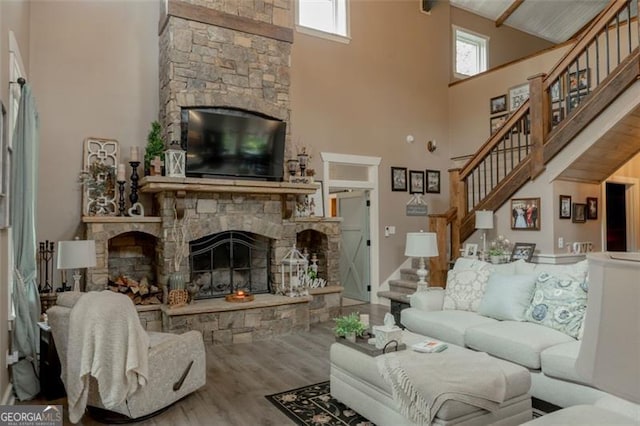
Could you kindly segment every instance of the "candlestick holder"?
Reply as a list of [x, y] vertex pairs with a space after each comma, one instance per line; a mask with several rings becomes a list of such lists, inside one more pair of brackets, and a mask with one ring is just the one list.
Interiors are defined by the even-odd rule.
[[117, 216], [125, 216], [125, 182], [127, 182], [123, 180], [123, 181], [117, 180], [119, 195], [119, 215]]
[[[131, 183], [129, 199], [132, 206], [138, 201], [138, 183], [139, 177], [137, 171], [138, 166], [140, 165], [140, 161], [131, 161], [128, 163], [132, 166]], [[136, 207], [135, 213], [138, 214], [138, 210]]]

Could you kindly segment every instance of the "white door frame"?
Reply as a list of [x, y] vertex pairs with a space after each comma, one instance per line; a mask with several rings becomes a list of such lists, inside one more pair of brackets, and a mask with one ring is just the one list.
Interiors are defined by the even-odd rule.
[[[331, 188], [340, 189], [357, 189], [368, 190], [370, 203], [369, 214], [369, 234], [371, 243], [369, 265], [369, 275], [371, 288], [370, 303], [375, 304], [380, 303], [377, 294], [379, 287], [379, 199], [378, 168], [381, 161], [381, 157], [366, 156], [321, 152], [321, 158], [323, 162], [323, 178], [325, 182], [323, 186], [324, 215], [329, 213], [329, 194]], [[333, 179], [330, 173], [331, 165], [347, 165], [367, 167], [367, 180], [347, 180]]]
[[606, 207], [607, 203], [606, 196], [606, 184], [609, 183], [621, 184], [625, 185], [626, 211], [626, 224], [627, 252], [636, 251], [640, 249], [640, 228], [638, 224], [640, 221], [640, 212], [637, 210], [640, 203], [640, 179], [636, 178], [621, 176], [611, 176], [602, 183], [602, 192], [603, 208], [601, 208], [602, 214], [602, 227], [601, 232], [602, 246], [602, 250], [605, 251], [607, 238], [607, 226]]

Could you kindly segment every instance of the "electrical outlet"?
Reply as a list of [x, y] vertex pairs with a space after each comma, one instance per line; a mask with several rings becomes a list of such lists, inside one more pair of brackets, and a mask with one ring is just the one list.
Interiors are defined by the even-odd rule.
[[8, 350], [6, 354], [6, 359], [7, 367], [18, 362], [19, 358], [19, 354], [17, 350], [10, 354]]
[[563, 237], [559, 237], [558, 240], [558, 248], [560, 249], [564, 248], [564, 239]]
[[389, 232], [392, 236], [393, 235], [396, 233], [396, 227], [394, 226], [389, 226], [388, 229], [389, 227]]

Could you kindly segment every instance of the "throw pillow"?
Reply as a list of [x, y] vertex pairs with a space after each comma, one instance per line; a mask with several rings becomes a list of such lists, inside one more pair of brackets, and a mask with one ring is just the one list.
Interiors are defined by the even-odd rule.
[[459, 257], [456, 261], [452, 269], [456, 271], [465, 270], [478, 270], [488, 268], [492, 265], [487, 262], [481, 260], [461, 257]]
[[568, 279], [581, 282], [586, 279], [588, 271], [588, 266], [587, 259], [573, 264], [538, 264], [522, 262], [517, 264], [515, 273], [520, 274], [533, 274], [538, 276], [543, 272], [561, 279]]
[[531, 275], [508, 275], [493, 273], [489, 277], [484, 296], [479, 306], [478, 312], [479, 314], [501, 320], [526, 321], [525, 314], [531, 303], [532, 298], [536, 285], [536, 277]]
[[564, 333], [572, 337], [577, 338], [583, 321], [587, 303], [587, 288], [585, 280], [578, 281], [567, 278], [558, 278], [543, 271], [538, 277], [534, 294], [531, 304], [526, 313], [526, 320], [543, 325]]
[[484, 294], [485, 289], [490, 273], [488, 269], [483, 268], [478, 270], [452, 270], [448, 271], [447, 280], [442, 310], [460, 310], [476, 312]]

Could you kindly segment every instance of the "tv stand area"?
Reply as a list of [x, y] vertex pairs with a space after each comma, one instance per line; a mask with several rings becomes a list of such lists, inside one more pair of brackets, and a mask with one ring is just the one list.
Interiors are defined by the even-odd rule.
[[143, 193], [155, 193], [168, 191], [235, 193], [298, 195], [313, 194], [317, 191], [317, 186], [313, 184], [308, 184], [296, 183], [238, 179], [199, 178], [190, 177], [180, 178], [161, 176], [146, 176], [139, 181], [139, 190]]

